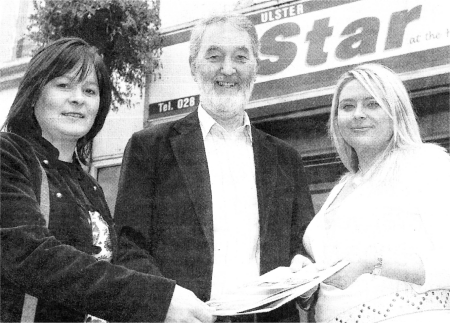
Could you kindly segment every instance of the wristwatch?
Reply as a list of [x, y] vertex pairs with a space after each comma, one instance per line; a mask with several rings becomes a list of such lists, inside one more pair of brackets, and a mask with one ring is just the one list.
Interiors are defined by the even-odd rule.
[[383, 260], [380, 256], [378, 259], [377, 257], [377, 262], [374, 267], [371, 273], [373, 275], [379, 275], [377, 276], [381, 275], [382, 266], [383, 262]]

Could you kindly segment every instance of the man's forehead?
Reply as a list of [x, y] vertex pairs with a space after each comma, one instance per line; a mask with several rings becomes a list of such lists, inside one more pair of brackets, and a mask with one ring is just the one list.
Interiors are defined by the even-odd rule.
[[250, 36], [246, 31], [239, 29], [228, 23], [216, 23], [218, 24], [211, 25], [207, 27], [202, 38], [201, 46], [205, 51], [213, 49], [219, 49], [229, 47], [233, 47], [234, 49], [238, 49], [250, 51], [252, 46]]
[[[209, 46], [205, 48], [205, 51], [208, 52], [216, 51], [221, 51], [223, 46], [219, 46], [214, 44], [210, 44]], [[233, 46], [233, 44], [227, 44], [233, 47], [233, 50], [245, 52], [250, 52], [251, 49], [244, 45], [245, 46]]]

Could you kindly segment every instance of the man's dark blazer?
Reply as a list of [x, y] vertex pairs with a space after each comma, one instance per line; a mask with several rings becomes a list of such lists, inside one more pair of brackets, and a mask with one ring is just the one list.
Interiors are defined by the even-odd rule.
[[[145, 129], [134, 134], [128, 143], [124, 155], [114, 218], [120, 238], [121, 251], [118, 261], [126, 266], [144, 272], [160, 275], [176, 280], [177, 284], [192, 291], [204, 302], [210, 298], [214, 247], [212, 205], [210, 181], [205, 150], [197, 110], [183, 119]], [[294, 254], [306, 254], [302, 245], [303, 234], [313, 215], [313, 208], [301, 159], [295, 149], [280, 140], [251, 126], [252, 132], [260, 228], [260, 273], [263, 274], [279, 266], [289, 266]], [[270, 313], [277, 316], [292, 315], [281, 308], [281, 313]], [[274, 321], [274, 317], [267, 316], [262, 321]]]

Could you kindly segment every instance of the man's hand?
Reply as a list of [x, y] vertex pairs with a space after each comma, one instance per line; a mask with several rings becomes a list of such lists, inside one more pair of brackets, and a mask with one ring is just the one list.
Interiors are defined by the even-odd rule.
[[184, 322], [189, 323], [193, 322], [212, 323], [216, 321], [216, 317], [212, 315], [212, 309], [207, 305], [196, 297], [192, 292], [180, 286], [176, 285], [168, 311], [164, 322], [169, 323], [180, 323]]

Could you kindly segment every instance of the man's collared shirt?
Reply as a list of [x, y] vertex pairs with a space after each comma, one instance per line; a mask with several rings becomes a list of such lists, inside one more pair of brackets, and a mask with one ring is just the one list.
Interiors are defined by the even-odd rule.
[[198, 110], [199, 119], [204, 141], [211, 184], [213, 216], [214, 242], [214, 261], [212, 282], [211, 299], [218, 298], [228, 293], [232, 293], [235, 288], [252, 280], [259, 276], [260, 266], [259, 216], [255, 174], [255, 170], [250, 121], [245, 112], [244, 125], [229, 133], [221, 126], [200, 106]]

